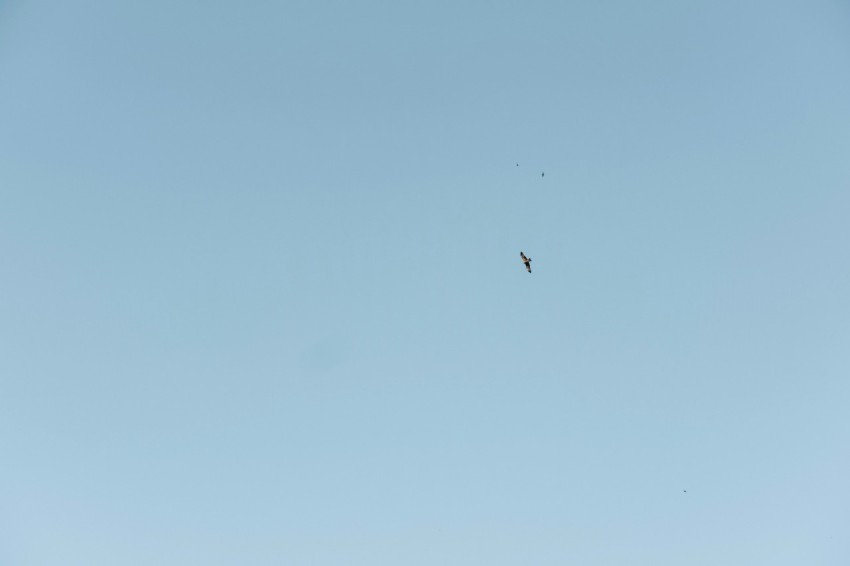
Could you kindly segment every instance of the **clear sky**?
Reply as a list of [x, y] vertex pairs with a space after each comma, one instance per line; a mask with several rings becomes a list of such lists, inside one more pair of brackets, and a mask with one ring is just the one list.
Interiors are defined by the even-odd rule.
[[[839, 0], [483, 1], [213, 1], [0, 0], [0, 564], [13, 566], [218, 565], [511, 565], [656, 566], [847, 565], [850, 556], [850, 5]], [[530, 276], [519, 261], [520, 249], [534, 259]]]

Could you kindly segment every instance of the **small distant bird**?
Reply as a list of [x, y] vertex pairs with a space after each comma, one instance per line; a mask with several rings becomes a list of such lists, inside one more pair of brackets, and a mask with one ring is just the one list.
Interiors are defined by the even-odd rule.
[[519, 165], [517, 162], [516, 164], [517, 168]]
[[521, 259], [525, 266], [528, 272], [530, 273], [532, 272], [531, 267], [531, 258], [527, 257], [522, 251], [520, 253]]
[[545, 172], [541, 172], [541, 177], [544, 177], [545, 176]]
[[687, 490], [683, 490], [683, 493], [687, 493]]

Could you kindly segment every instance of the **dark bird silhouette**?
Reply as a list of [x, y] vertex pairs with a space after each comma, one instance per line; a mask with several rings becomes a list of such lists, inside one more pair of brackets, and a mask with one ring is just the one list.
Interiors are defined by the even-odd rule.
[[519, 165], [517, 162], [516, 164], [517, 168]]
[[687, 493], [687, 490], [683, 490], [683, 493]]
[[545, 172], [541, 172], [541, 177], [544, 177], [545, 176]]
[[521, 259], [525, 266], [528, 272], [530, 273], [532, 272], [531, 267], [531, 258], [527, 257], [522, 251], [520, 253]]

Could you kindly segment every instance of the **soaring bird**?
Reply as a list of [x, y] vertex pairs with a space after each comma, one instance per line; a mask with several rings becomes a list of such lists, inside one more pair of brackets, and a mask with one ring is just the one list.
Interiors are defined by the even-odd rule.
[[531, 258], [527, 257], [521, 250], [520, 255], [521, 259], [525, 266], [528, 272], [531, 273]]

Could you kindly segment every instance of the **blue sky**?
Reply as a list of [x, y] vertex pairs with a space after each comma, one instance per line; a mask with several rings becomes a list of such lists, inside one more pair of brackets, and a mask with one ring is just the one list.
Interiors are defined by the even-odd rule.
[[[840, 1], [552, 2], [143, 2], [0, 1], [0, 516], [0, 563], [17, 566], [147, 564], [425, 565], [751, 565], [846, 564], [850, 556], [850, 417], [850, 261], [850, 8]], [[519, 250], [533, 257], [534, 274], [523, 271]]]

